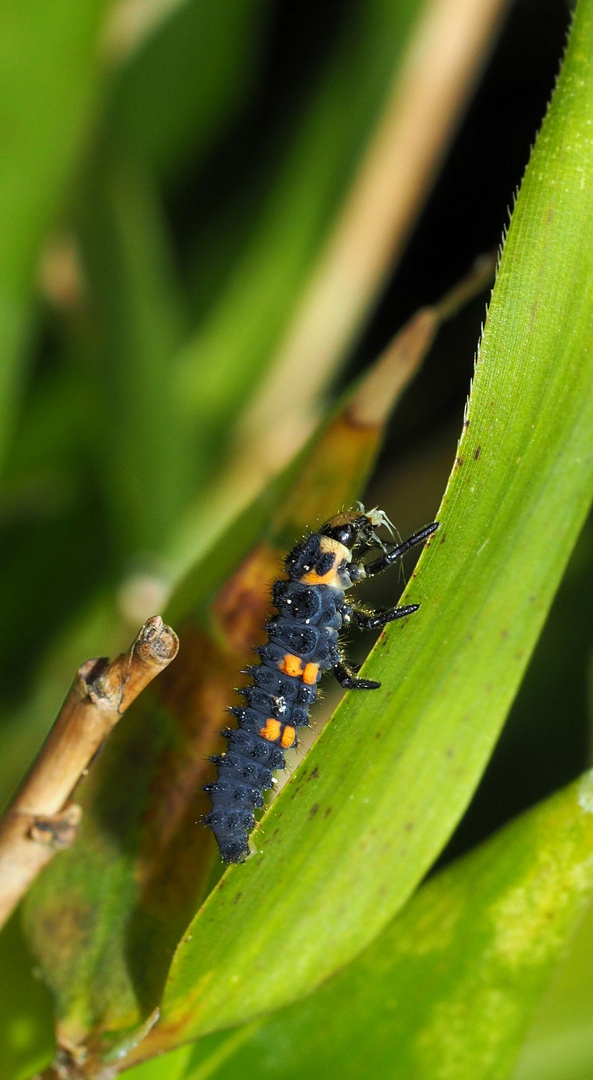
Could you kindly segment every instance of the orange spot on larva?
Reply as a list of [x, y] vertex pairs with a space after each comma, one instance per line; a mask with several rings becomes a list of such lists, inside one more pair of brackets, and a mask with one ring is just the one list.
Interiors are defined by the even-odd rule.
[[303, 667], [302, 660], [297, 656], [290, 654], [286, 654], [279, 663], [279, 669], [284, 673], [290, 676], [297, 677], [303, 673]]
[[302, 676], [303, 682], [309, 685], [314, 685], [316, 682], [319, 670], [319, 665], [311, 662], [306, 664]]
[[259, 732], [260, 736], [269, 741], [277, 741], [280, 737], [282, 726], [280, 721], [274, 718], [267, 719], [264, 727]]
[[324, 574], [320, 576], [314, 569], [308, 572], [301, 577], [300, 581], [305, 584], [309, 584], [313, 585], [324, 584], [337, 585], [337, 570], [334, 562], [334, 566]]
[[293, 726], [286, 725], [282, 733], [281, 742], [281, 748], [291, 748], [296, 743], [296, 732]]
[[347, 561], [351, 558], [351, 554], [347, 548], [339, 542], [328, 537], [322, 536], [320, 540], [320, 552], [324, 555], [331, 554], [333, 559], [333, 563], [325, 574], [319, 575], [314, 568], [305, 573], [300, 579], [302, 583], [315, 585], [320, 584], [327, 584], [337, 588], [341, 588], [338, 572], [338, 568], [342, 563]]

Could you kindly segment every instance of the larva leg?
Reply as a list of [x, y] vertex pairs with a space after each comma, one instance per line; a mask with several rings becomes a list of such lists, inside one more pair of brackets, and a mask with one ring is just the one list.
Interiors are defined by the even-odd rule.
[[375, 630], [383, 627], [391, 622], [405, 617], [414, 613], [419, 608], [420, 604], [413, 604], [386, 610], [379, 610], [371, 612], [366, 612], [361, 610], [353, 609], [352, 616], [352, 621], [360, 628], [364, 630]]
[[380, 688], [380, 683], [376, 681], [365, 679], [359, 679], [349, 670], [343, 662], [338, 662], [331, 670], [339, 683], [344, 689], [355, 690], [370, 690]]
[[380, 558], [369, 564], [364, 565], [364, 570], [367, 577], [373, 576], [381, 572], [391, 566], [405, 554], [409, 550], [423, 542], [438, 529], [440, 523], [434, 522], [415, 533], [410, 537], [390, 550], [384, 553]]

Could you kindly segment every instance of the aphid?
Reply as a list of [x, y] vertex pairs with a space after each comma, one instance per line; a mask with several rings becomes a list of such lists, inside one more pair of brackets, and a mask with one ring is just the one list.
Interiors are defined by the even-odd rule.
[[[268, 641], [258, 649], [260, 663], [246, 670], [254, 682], [240, 690], [246, 705], [229, 709], [238, 720], [238, 727], [221, 732], [228, 741], [227, 753], [210, 758], [218, 768], [217, 780], [204, 788], [211, 793], [212, 809], [203, 820], [213, 830], [224, 862], [243, 862], [250, 853], [249, 835], [255, 824], [254, 809], [264, 806], [263, 793], [273, 786], [273, 771], [285, 768], [284, 751], [297, 745], [297, 728], [309, 725], [309, 708], [317, 695], [317, 685], [322, 673], [331, 669], [342, 687], [353, 690], [375, 690], [381, 683], [357, 677], [344, 660], [337, 637], [341, 628], [352, 624], [371, 631], [416, 612], [418, 604], [370, 612], [346, 600], [345, 592], [365, 577], [374, 576], [400, 560], [406, 551], [424, 542], [439, 526], [433, 522], [398, 544], [385, 544], [374, 531], [379, 527], [392, 527], [385, 513], [377, 508], [366, 513], [361, 505], [357, 510], [341, 513], [294, 547], [285, 560], [287, 580], [278, 580], [273, 586], [273, 603], [278, 613], [267, 623]], [[365, 562], [363, 557], [379, 547], [382, 554]]]

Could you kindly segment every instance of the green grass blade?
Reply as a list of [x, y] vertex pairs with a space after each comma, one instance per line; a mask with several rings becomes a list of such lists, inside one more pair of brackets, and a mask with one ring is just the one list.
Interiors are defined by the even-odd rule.
[[593, 1075], [593, 909], [589, 908], [588, 912], [571, 943], [568, 955], [554, 977], [531, 1026], [512, 1080], [586, 1080]]
[[173, 526], [192, 491], [193, 433], [183, 422], [171, 391], [171, 367], [182, 337], [185, 318], [184, 298], [177, 280], [162, 211], [151, 181], [129, 158], [109, 148], [98, 154], [79, 203], [82, 254], [92, 300], [91, 314], [74, 344], [75, 355], [85, 354], [86, 364], [77, 363], [77, 373], [89, 423], [89, 439], [98, 474], [103, 480], [106, 502], [112, 518], [109, 531], [121, 566], [141, 553], [148, 558], [163, 552]]
[[31, 1074], [44, 1067], [53, 1056], [55, 1043], [48, 993], [33, 973], [32, 959], [22, 938], [18, 916], [14, 916], [3, 928], [0, 937], [0, 968], [2, 975], [0, 982], [0, 1074], [4, 1080], [28, 1080]]
[[[593, 778], [590, 774], [521, 817], [429, 882], [360, 957], [312, 996], [253, 1025], [254, 1031], [235, 1030], [220, 1044], [208, 1039], [196, 1047], [194, 1061], [183, 1074], [184, 1080], [231, 1080], [252, 1075], [261, 1080], [289, 1080], [334, 1075], [346, 1080], [375, 1075], [394, 1080], [502, 1080], [509, 1075], [534, 1007], [592, 894]], [[143, 1080], [140, 1070], [130, 1072], [130, 1080]]]
[[178, 173], [190, 156], [193, 167], [245, 105], [258, 63], [261, 64], [262, 32], [270, 0], [225, 0], [224, 4], [211, 4], [202, 0], [186, 0], [173, 5], [122, 68], [112, 92], [107, 121], [118, 142], [160, 177]]
[[2, 138], [2, 156], [0, 168], [0, 219], [3, 228], [0, 252], [0, 448], [4, 448], [17, 394], [25, 339], [30, 326], [33, 283], [40, 246], [53, 220], [92, 104], [98, 76], [96, 58], [98, 34], [106, 0], [24, 0], [16, 5], [5, 0], [0, 5], [0, 130]]
[[467, 420], [441, 514], [442, 526], [405, 598], [424, 605], [413, 621], [393, 625], [374, 651], [364, 673], [384, 681], [380, 696], [349, 696], [265, 819], [256, 839], [261, 854], [228, 874], [193, 922], [174, 959], [155, 1040], [183, 1039], [239, 1022], [306, 994], [368, 945], [409, 896], [446, 841], [472, 794], [509, 708], [589, 506], [593, 490], [593, 352], [593, 148], [589, 123], [593, 110], [593, 1], [585, 0], [578, 7], [564, 67], [515, 208], [479, 356]]

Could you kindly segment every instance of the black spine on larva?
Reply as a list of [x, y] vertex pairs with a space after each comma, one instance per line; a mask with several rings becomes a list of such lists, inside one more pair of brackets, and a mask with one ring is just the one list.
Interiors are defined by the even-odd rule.
[[[222, 733], [229, 743], [227, 752], [212, 759], [217, 768], [217, 780], [206, 788], [211, 794], [212, 808], [203, 820], [213, 830], [224, 862], [242, 862], [249, 854], [249, 835], [255, 824], [254, 810], [263, 805], [263, 792], [272, 787], [272, 771], [285, 768], [284, 751], [280, 744], [284, 728], [298, 728], [308, 724], [309, 707], [317, 695], [316, 682], [307, 685], [300, 674], [291, 674], [281, 670], [286, 655], [299, 658], [303, 669], [308, 664], [318, 665], [318, 676], [338, 661], [337, 635], [342, 623], [343, 592], [328, 585], [307, 585], [298, 580], [313, 565], [320, 574], [331, 568], [333, 557], [326, 568], [323, 563], [328, 557], [319, 551], [320, 536], [315, 534], [293, 549], [285, 561], [289, 580], [276, 581], [273, 590], [273, 601], [277, 614], [267, 625], [269, 640], [257, 649], [261, 662], [247, 670], [254, 683], [240, 689], [246, 705], [229, 710], [237, 717], [238, 729], [227, 729]], [[260, 734], [270, 719], [280, 723], [279, 737], [274, 741]]]

